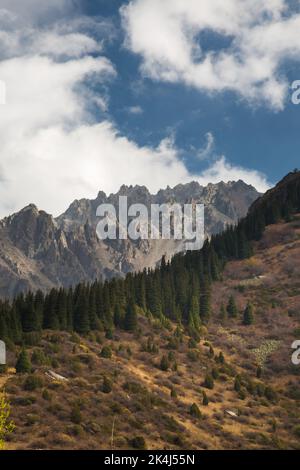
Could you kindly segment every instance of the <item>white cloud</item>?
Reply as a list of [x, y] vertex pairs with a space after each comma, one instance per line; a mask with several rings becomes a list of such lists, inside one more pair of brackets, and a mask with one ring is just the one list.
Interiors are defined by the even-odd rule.
[[232, 181], [242, 180], [248, 184], [250, 184], [254, 187], [260, 192], [264, 192], [270, 188], [270, 184], [267, 180], [265, 176], [261, 173], [255, 170], [247, 169], [240, 166], [236, 166], [226, 161], [226, 157], [222, 156], [214, 163], [206, 169], [198, 179], [200, 184], [207, 184], [208, 182], [217, 183], [221, 181], [227, 182]]
[[143, 109], [139, 106], [132, 106], [127, 109], [130, 114], [137, 115], [143, 114]]
[[206, 145], [202, 148], [199, 149], [195, 152], [198, 159], [200, 160], [204, 160], [210, 157], [214, 148], [215, 142], [214, 136], [213, 136], [212, 132], [207, 132], [205, 136], [206, 140]]
[[74, 4], [73, 0], [52, 0], [48, 1], [34, 0], [0, 0], [0, 13], [3, 9], [3, 14], [8, 15], [17, 19], [18, 23], [30, 21], [30, 23], [45, 20], [49, 21], [50, 18], [56, 18], [63, 14], [66, 15], [69, 10], [70, 12]]
[[[172, 139], [165, 139], [156, 148], [142, 147], [119, 133], [115, 126], [107, 120], [98, 123], [90, 112], [92, 103], [106, 110], [107, 98], [85, 86], [86, 80], [102, 82], [115, 76], [116, 72], [110, 61], [101, 54], [102, 43], [89, 34], [89, 27], [98, 28], [97, 24], [87, 25], [87, 20], [73, 20], [64, 25], [59, 19], [42, 27], [33, 22], [47, 13], [44, 3], [35, 1], [27, 2], [28, 10], [24, 7], [25, 2], [0, 0], [0, 39], [6, 40], [7, 48], [0, 48], [0, 78], [6, 82], [8, 103], [0, 108], [0, 215], [3, 216], [33, 202], [43, 209], [56, 215], [63, 211], [74, 198], [94, 197], [99, 190], [115, 191], [123, 184], [145, 184], [152, 192], [166, 186], [198, 179], [202, 184], [214, 180], [233, 180], [242, 174], [244, 180], [262, 190], [267, 186], [264, 177], [255, 172], [231, 167], [224, 159], [214, 164], [201, 176], [190, 173], [180, 158], [180, 153]], [[64, 7], [69, 3], [56, 0], [56, 7]], [[16, 15], [24, 11], [21, 21]], [[3, 7], [10, 9], [4, 13]], [[30, 11], [34, 17], [30, 21]], [[212, 143], [208, 139], [208, 148]]]
[[[181, 82], [201, 90], [215, 92], [230, 90], [252, 103], [263, 103], [276, 110], [283, 108], [288, 86], [287, 80], [279, 72], [283, 60], [290, 59], [300, 62], [300, 44], [298, 38], [300, 23], [300, 14], [289, 11], [287, 0], [163, 0], [133, 0], [121, 9], [126, 35], [126, 46], [142, 57], [142, 73], [152, 79], [173, 82]], [[201, 49], [201, 33], [208, 30], [230, 41], [230, 46], [226, 49], [216, 51], [206, 51]]]

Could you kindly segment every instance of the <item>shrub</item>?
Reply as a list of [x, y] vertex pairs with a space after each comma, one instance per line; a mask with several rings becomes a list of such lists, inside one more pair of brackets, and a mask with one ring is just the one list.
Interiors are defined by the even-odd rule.
[[24, 349], [22, 349], [18, 357], [16, 365], [16, 372], [19, 373], [30, 373], [32, 368], [30, 359], [28, 354], [26, 350]]
[[241, 388], [241, 381], [239, 376], [236, 376], [234, 384], [234, 389], [236, 392], [240, 392]]
[[80, 344], [80, 338], [78, 334], [74, 332], [70, 335], [70, 341], [76, 344]]
[[31, 426], [35, 424], [40, 422], [40, 416], [36, 414], [30, 413], [26, 415], [26, 425]]
[[105, 338], [111, 340], [113, 339], [113, 331], [110, 329], [108, 329], [105, 334]]
[[197, 347], [197, 343], [194, 338], [190, 338], [188, 343], [188, 347], [191, 349], [195, 349]]
[[45, 388], [42, 393], [42, 397], [44, 400], [51, 401], [52, 398], [52, 394], [48, 391], [49, 390]]
[[135, 449], [141, 450], [145, 450], [147, 448], [146, 445], [145, 439], [141, 436], [136, 436], [130, 440], [130, 442], [131, 446]]
[[105, 376], [103, 380], [102, 388], [102, 392], [107, 394], [111, 392], [112, 390], [112, 383], [110, 379]]
[[37, 346], [40, 344], [41, 338], [41, 334], [38, 332], [31, 332], [27, 333], [23, 333], [23, 338], [25, 345], [30, 346]]
[[203, 386], [209, 389], [213, 389], [214, 387], [214, 380], [211, 374], [207, 374], [204, 381]]
[[200, 410], [196, 403], [193, 403], [190, 408], [190, 415], [195, 418], [200, 419], [201, 419], [202, 415]]
[[203, 392], [203, 404], [204, 406], [208, 406], [209, 402], [207, 395], [204, 390]]
[[31, 360], [32, 362], [33, 363], [40, 366], [43, 365], [47, 365], [49, 364], [49, 360], [46, 356], [44, 352], [40, 349], [35, 349], [32, 354]]
[[42, 378], [36, 375], [29, 375], [24, 382], [23, 386], [24, 390], [28, 391], [32, 391], [42, 387], [43, 386], [43, 382]]
[[0, 450], [3, 450], [4, 446], [4, 441], [7, 436], [14, 430], [14, 424], [10, 419], [10, 406], [6, 399], [6, 398], [5, 394], [1, 393], [0, 396]]
[[162, 356], [160, 364], [160, 369], [163, 371], [167, 371], [169, 368], [169, 362], [167, 356], [163, 355], [165, 356]]
[[223, 354], [224, 353], [220, 352], [218, 357], [218, 361], [220, 364], [224, 364], [225, 363], [225, 359]]
[[0, 364], [0, 374], [3, 374], [7, 372], [8, 368], [6, 364]]
[[110, 359], [112, 356], [112, 351], [110, 346], [104, 346], [101, 351], [100, 355], [103, 359], [104, 358]]
[[76, 424], [80, 424], [82, 421], [82, 417], [80, 409], [78, 405], [76, 405], [72, 408], [70, 418], [73, 423]]
[[188, 359], [193, 362], [197, 362], [199, 358], [199, 352], [196, 350], [189, 350], [187, 354]]
[[267, 400], [272, 401], [276, 401], [277, 399], [277, 395], [275, 391], [270, 387], [266, 387], [265, 392], [265, 398], [266, 396]]

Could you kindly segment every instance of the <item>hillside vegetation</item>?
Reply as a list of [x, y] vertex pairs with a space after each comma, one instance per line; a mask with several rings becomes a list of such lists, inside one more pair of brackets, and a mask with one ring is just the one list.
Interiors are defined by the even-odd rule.
[[17, 297], [13, 303], [2, 302], [0, 320], [0, 336], [6, 338], [9, 347], [8, 366], [17, 368], [17, 373], [3, 371], [15, 429], [7, 438], [9, 448], [28, 449], [99, 449], [156, 448], [181, 449], [300, 448], [299, 368], [291, 363], [292, 341], [300, 338], [300, 293], [299, 270], [300, 248], [300, 174], [294, 173], [287, 176], [275, 189], [255, 203], [245, 220], [207, 242], [202, 251], [177, 256], [169, 263], [162, 262], [161, 268], [105, 283], [82, 284], [71, 290], [53, 290], [45, 296], [40, 292]]

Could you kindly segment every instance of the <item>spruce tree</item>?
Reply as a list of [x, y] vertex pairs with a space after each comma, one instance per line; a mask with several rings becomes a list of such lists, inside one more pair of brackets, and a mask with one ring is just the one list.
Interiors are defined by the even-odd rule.
[[227, 312], [229, 317], [233, 318], [237, 317], [238, 313], [237, 307], [233, 295], [231, 295], [229, 299], [229, 301], [227, 307]]
[[198, 298], [194, 295], [193, 297], [192, 295], [191, 303], [189, 311], [189, 325], [190, 327], [195, 329], [198, 331], [200, 327], [200, 314], [199, 316], [200, 310]]
[[243, 317], [243, 324], [246, 326], [253, 324], [254, 320], [253, 306], [249, 301], [245, 309]]
[[205, 277], [202, 286], [200, 297], [200, 317], [202, 322], [207, 324], [210, 318], [211, 310], [211, 292], [210, 285], [209, 281], [207, 277]]
[[210, 403], [209, 402], [207, 395], [205, 391], [202, 392], [203, 396], [203, 402], [202, 402], [204, 406], [206, 406]]
[[197, 404], [195, 403], [193, 403], [190, 408], [190, 415], [193, 417], [197, 419], [201, 419], [202, 415], [200, 410]]
[[213, 389], [214, 387], [214, 380], [211, 374], [207, 374], [205, 378], [203, 386], [209, 389]]
[[16, 365], [16, 372], [19, 373], [30, 373], [32, 368], [30, 358], [26, 350], [23, 348], [20, 353], [17, 360]]
[[134, 301], [130, 301], [127, 307], [127, 308], [124, 321], [124, 329], [130, 332], [134, 332], [136, 330], [137, 326], [137, 316], [136, 307], [133, 302]]
[[38, 331], [40, 325], [39, 324], [39, 320], [35, 307], [34, 302], [34, 298], [32, 293], [28, 293], [30, 294], [27, 294], [24, 300], [24, 305], [22, 311], [21, 318], [22, 324], [22, 328], [25, 333], [33, 332], [34, 331]]
[[80, 286], [76, 303], [74, 311], [74, 330], [80, 334], [84, 334], [88, 333], [90, 329], [89, 320], [89, 311], [88, 294], [86, 291], [84, 286]]
[[112, 383], [110, 379], [106, 376], [104, 376], [103, 381], [102, 388], [102, 392], [106, 394], [110, 393], [112, 390]]
[[57, 307], [57, 298], [58, 292], [54, 289], [52, 289], [45, 299], [44, 312], [43, 324], [43, 328], [47, 329], [51, 329], [55, 330], [59, 329], [59, 320], [57, 314], [56, 305]]
[[163, 371], [167, 371], [168, 370], [170, 365], [168, 359], [166, 355], [163, 355], [161, 359], [160, 365], [160, 369]]
[[239, 376], [236, 376], [234, 384], [234, 389], [236, 392], [240, 392], [241, 390], [241, 381]]

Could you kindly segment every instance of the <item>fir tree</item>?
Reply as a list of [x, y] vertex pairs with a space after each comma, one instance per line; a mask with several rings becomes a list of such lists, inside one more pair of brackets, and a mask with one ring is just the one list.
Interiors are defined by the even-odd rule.
[[243, 317], [243, 324], [246, 326], [253, 324], [254, 321], [253, 306], [249, 301], [245, 309]]
[[84, 286], [80, 286], [76, 303], [74, 311], [74, 330], [80, 334], [87, 334], [90, 329], [89, 321], [88, 298], [87, 294], [85, 290]]
[[221, 320], [226, 320], [227, 316], [227, 312], [223, 303], [222, 302], [220, 309], [220, 313], [219, 315]]
[[16, 365], [16, 372], [19, 373], [30, 373], [32, 368], [31, 362], [28, 354], [26, 350], [23, 348], [20, 353], [17, 360]]
[[197, 419], [201, 419], [202, 415], [200, 410], [197, 404], [195, 403], [193, 403], [190, 408], [190, 415], [193, 417]]
[[136, 330], [137, 326], [137, 316], [136, 307], [132, 301], [128, 304], [127, 308], [124, 321], [124, 326], [125, 330], [132, 332], [134, 332]]
[[102, 388], [102, 392], [106, 394], [110, 393], [112, 390], [112, 383], [110, 379], [109, 380], [107, 376], [105, 376], [103, 380]]
[[202, 402], [204, 406], [206, 406], [210, 403], [209, 402], [207, 395], [205, 391], [202, 392], [203, 396], [203, 402]]
[[234, 384], [234, 389], [236, 392], [240, 392], [241, 390], [241, 381], [239, 376], [236, 376]]
[[161, 359], [160, 365], [160, 369], [163, 371], [167, 371], [168, 370], [170, 365], [169, 366], [169, 362], [168, 359], [166, 355], [163, 355]]
[[227, 307], [227, 312], [229, 317], [233, 318], [237, 317], [238, 312], [234, 297], [231, 295], [229, 299], [229, 301]]
[[198, 331], [200, 327], [200, 317], [199, 315], [200, 311], [198, 298], [196, 296], [192, 296], [191, 303], [189, 311], [189, 322], [188, 322], [190, 327], [193, 328]]
[[214, 387], [214, 380], [211, 374], [207, 374], [204, 381], [203, 386], [209, 389], [213, 389]]
[[200, 317], [202, 322], [207, 324], [210, 318], [211, 310], [211, 297], [210, 284], [207, 277], [203, 280], [203, 284], [200, 297]]

